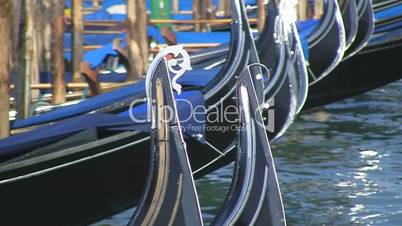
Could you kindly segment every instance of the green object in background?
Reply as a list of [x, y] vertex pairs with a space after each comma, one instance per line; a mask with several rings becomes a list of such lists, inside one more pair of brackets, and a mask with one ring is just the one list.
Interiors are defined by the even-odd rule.
[[[172, 1], [170, 0], [151, 0], [151, 5], [152, 15], [151, 13], [152, 19], [172, 19]], [[158, 24], [158, 27], [167, 26], [173, 26], [170, 24]]]

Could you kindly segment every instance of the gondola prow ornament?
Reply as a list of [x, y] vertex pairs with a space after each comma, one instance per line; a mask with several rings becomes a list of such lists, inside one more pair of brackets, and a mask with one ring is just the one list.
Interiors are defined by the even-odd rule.
[[[190, 57], [186, 50], [183, 47], [183, 45], [173, 45], [162, 49], [157, 55], [154, 59], [150, 65], [146, 75], [146, 82], [145, 80], [146, 86], [146, 96], [149, 97], [151, 96], [150, 83], [156, 70], [159, 63], [165, 58], [167, 62], [167, 66], [170, 73], [174, 75], [171, 79], [172, 89], [176, 91], [180, 95], [182, 86], [176, 82], [187, 70], [192, 70], [190, 62]], [[147, 100], [148, 109], [152, 109], [152, 100]], [[151, 111], [148, 111], [148, 120], [152, 119]], [[174, 56], [174, 58], [167, 59], [170, 54]], [[154, 123], [152, 122], [152, 123], [154, 127]]]
[[[187, 69], [191, 69], [187, 52], [180, 46], [171, 46], [162, 50], [153, 61], [148, 71], [146, 79], [146, 85], [149, 121], [151, 119], [150, 151], [150, 157], [147, 181], [144, 187], [143, 194], [138, 206], [128, 224], [130, 226], [166, 225], [179, 226], [203, 226], [201, 213], [191, 168], [187, 154], [185, 143], [183, 137], [177, 112], [176, 101], [173, 92], [174, 88], [179, 94], [181, 90], [181, 85], [173, 84]], [[169, 54], [177, 58], [182, 55], [182, 59], [170, 59]], [[169, 77], [171, 73], [175, 74], [173, 78]], [[181, 60], [183, 63], [177, 63]]]

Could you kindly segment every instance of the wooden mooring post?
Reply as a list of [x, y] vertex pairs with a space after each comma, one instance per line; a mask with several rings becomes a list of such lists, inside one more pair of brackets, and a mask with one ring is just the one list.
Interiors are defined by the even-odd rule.
[[43, 46], [43, 67], [45, 72], [47, 73], [51, 73], [51, 55], [52, 47], [51, 49], [52, 35], [52, 8], [53, 10], [52, 4], [52, 0], [42, 0], [43, 20], [43, 30], [42, 34]]
[[230, 16], [232, 13], [232, 0], [225, 0], [224, 10], [225, 14], [225, 16]]
[[79, 82], [81, 81], [81, 77], [80, 66], [83, 59], [83, 35], [84, 31], [83, 16], [83, 0], [72, 0], [72, 26], [73, 24], [72, 35], [72, 71], [73, 75], [72, 80], [74, 82]]
[[145, 1], [138, 1], [141, 2], [138, 6], [138, 24], [137, 31], [139, 35], [139, 39], [141, 51], [141, 56], [143, 65], [142, 66], [142, 73], [140, 73], [145, 75], [148, 66], [149, 50], [148, 36], [147, 25], [148, 21], [147, 14], [147, 7]]
[[10, 64], [11, 34], [11, 0], [0, 0], [0, 48], [0, 104], [0, 138], [4, 138], [9, 136], [9, 73]]
[[257, 23], [258, 30], [261, 32], [264, 28], [265, 22], [266, 13], [265, 0], [258, 0], [257, 5], [258, 8]]
[[22, 48], [20, 48], [20, 40], [21, 24], [22, 16], [21, 18], [22, 10], [22, 0], [12, 0], [11, 3], [11, 40], [12, 45], [11, 52], [12, 57], [10, 58], [12, 59], [11, 66], [11, 71], [17, 72], [17, 70], [20, 74], [22, 70], [20, 62], [22, 58]]
[[127, 38], [128, 48], [129, 64], [127, 80], [132, 81], [140, 79], [145, 72], [145, 68], [146, 62], [145, 63], [142, 53], [145, 51], [141, 49], [145, 46], [145, 40], [147, 44], [147, 42], [139, 33], [139, 31], [146, 31], [147, 21], [144, 17], [144, 13], [146, 13], [145, 6], [146, 2], [142, 0], [127, 0]]
[[[200, 20], [201, 18], [201, 3], [200, 5], [201, 0], [193, 0], [192, 11], [193, 9], [193, 19], [196, 20]], [[196, 32], [200, 32], [201, 30], [201, 23], [195, 23], [194, 25], [194, 29]]]
[[[213, 19], [212, 8], [213, 8], [212, 4], [210, 0], [203, 0], [201, 6], [201, 19]], [[210, 30], [210, 25], [205, 23], [201, 25], [201, 31], [206, 32]]]
[[[210, 9], [212, 9], [212, 4], [210, 0], [193, 0], [193, 7], [192, 5], [193, 13], [193, 20], [198, 21], [206, 20], [208, 19], [212, 19]], [[194, 30], [197, 32], [201, 32], [201, 31], [205, 32], [209, 30], [208, 29], [209, 25], [204, 23], [194, 23]]]
[[172, 9], [173, 13], [178, 14], [180, 11], [180, 7], [179, 0], [172, 0]]
[[322, 0], [315, 0], [314, 9], [314, 19], [320, 19], [324, 13], [324, 1]]
[[37, 2], [36, 0], [23, 0], [24, 21], [24, 25], [23, 50], [23, 70], [22, 74], [19, 74], [18, 83], [19, 84], [17, 92], [17, 118], [22, 119], [27, 118], [29, 115], [30, 104], [31, 98], [31, 93], [30, 84], [33, 78], [38, 71], [36, 71], [35, 64], [35, 57], [37, 54], [36, 41], [35, 22], [37, 18], [35, 18], [35, 10]]
[[65, 73], [64, 50], [64, 0], [52, 0], [54, 4], [52, 4], [54, 15], [54, 21], [52, 25], [53, 26], [52, 33], [53, 40], [52, 45], [52, 68], [54, 76], [53, 81], [53, 98], [52, 102], [55, 104], [60, 104], [65, 102], [65, 82], [64, 77]]
[[298, 3], [298, 20], [306, 20], [308, 17], [308, 1], [306, 0], [299, 0]]

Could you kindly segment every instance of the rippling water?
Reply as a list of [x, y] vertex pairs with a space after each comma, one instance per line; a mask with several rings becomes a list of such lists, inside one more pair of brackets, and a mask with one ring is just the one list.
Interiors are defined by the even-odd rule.
[[[289, 225], [382, 225], [393, 226], [402, 225], [402, 80], [383, 88], [326, 107], [318, 111], [300, 116], [283, 138], [272, 145], [282, 191], [287, 219]], [[222, 203], [231, 181], [232, 171], [232, 164], [215, 172], [197, 181], [197, 185], [205, 221], [211, 221]], [[116, 216], [99, 224], [106, 225], [124, 225], [131, 214], [132, 210]]]

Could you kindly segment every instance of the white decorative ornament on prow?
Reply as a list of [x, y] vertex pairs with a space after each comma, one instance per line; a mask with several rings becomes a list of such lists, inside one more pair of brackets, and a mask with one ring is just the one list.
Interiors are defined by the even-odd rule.
[[[184, 49], [183, 45], [172, 45], [174, 46], [169, 46], [161, 50], [159, 54], [165, 56], [169, 54], [173, 54], [176, 58], [170, 59], [167, 62], [169, 71], [174, 74], [173, 78], [172, 79], [172, 88], [177, 91], [178, 95], [179, 93], [180, 95], [182, 86], [176, 82], [187, 70], [192, 70], [191, 64], [190, 61], [190, 57], [186, 50]], [[182, 58], [177, 59], [181, 54]], [[175, 69], [178, 68], [178, 70]]]
[[[184, 49], [183, 45], [173, 45], [162, 49], [156, 56], [151, 63], [147, 71], [145, 82], [145, 86], [147, 99], [147, 103], [148, 109], [151, 109], [152, 105], [150, 85], [151, 84], [153, 75], [158, 65], [161, 61], [165, 57], [171, 53], [175, 58], [167, 60], [167, 66], [170, 73], [174, 74], [173, 78], [171, 79], [172, 83], [172, 88], [180, 95], [182, 86], [176, 82], [187, 70], [192, 70], [190, 62], [190, 57], [186, 50]], [[148, 111], [148, 120], [152, 119], [150, 112], [152, 111]], [[179, 56], [183, 56], [180, 58]]]
[[296, 0], [281, 0], [279, 4], [279, 11], [285, 24], [285, 26], [289, 26], [291, 24], [296, 22], [297, 20], [297, 15], [296, 6], [298, 5], [298, 1]]
[[[155, 57], [151, 63], [147, 72], [146, 77], [146, 92], [148, 97], [150, 94], [150, 90], [148, 90], [150, 81], [153, 73], [160, 61], [169, 54], [173, 54], [176, 59], [170, 59], [167, 61], [168, 67], [169, 72], [173, 74], [172, 83], [172, 88], [180, 94], [181, 92], [181, 85], [176, 82], [187, 70], [192, 70], [190, 61], [190, 57], [186, 50], [184, 49], [183, 45], [173, 45], [162, 49]], [[181, 55], [183, 58], [176, 58]], [[180, 68], [177, 70], [174, 68]]]

